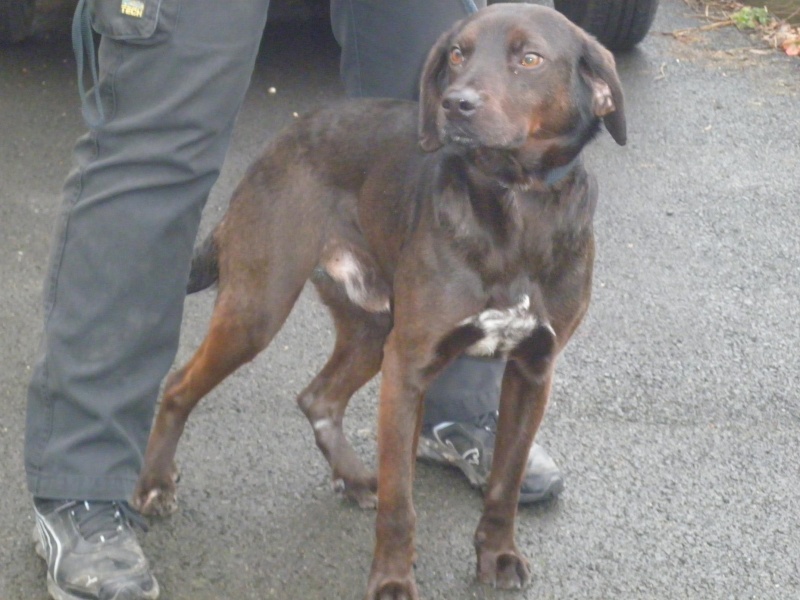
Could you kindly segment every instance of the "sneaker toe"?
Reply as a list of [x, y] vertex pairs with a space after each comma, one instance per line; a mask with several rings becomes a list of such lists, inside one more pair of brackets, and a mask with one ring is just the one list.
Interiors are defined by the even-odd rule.
[[525, 476], [523, 480], [520, 492], [519, 504], [530, 504], [554, 498], [562, 492], [564, 487], [564, 477], [553, 460], [542, 446], [535, 443], [530, 452]]

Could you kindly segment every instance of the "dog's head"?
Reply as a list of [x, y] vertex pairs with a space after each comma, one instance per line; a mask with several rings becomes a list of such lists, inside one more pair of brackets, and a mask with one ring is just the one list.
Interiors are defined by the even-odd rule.
[[431, 152], [448, 143], [471, 148], [508, 150], [537, 167], [556, 166], [572, 159], [596, 132], [601, 119], [616, 142], [622, 145], [627, 141], [622, 91], [612, 54], [590, 36], [553, 9], [527, 4], [495, 4], [461, 21], [441, 36], [430, 52], [422, 74], [419, 130], [421, 147]]

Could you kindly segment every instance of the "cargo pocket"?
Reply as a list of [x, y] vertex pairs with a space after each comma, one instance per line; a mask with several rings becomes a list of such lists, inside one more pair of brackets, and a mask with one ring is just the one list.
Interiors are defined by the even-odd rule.
[[149, 44], [157, 43], [167, 38], [176, 26], [180, 4], [180, 0], [88, 0], [92, 29], [101, 35], [111, 39], [132, 43]]
[[[99, 73], [92, 30], [101, 35], [104, 42], [121, 46], [128, 44], [151, 45], [167, 40], [176, 27], [181, 0], [78, 0], [72, 26], [72, 38], [78, 77], [78, 87], [84, 119], [92, 130], [104, 124], [107, 114], [103, 99], [111, 100], [112, 94], [104, 73]], [[84, 85], [84, 59], [88, 62], [91, 89], [87, 92]], [[105, 70], [113, 70], [114, 65], [105, 64]]]

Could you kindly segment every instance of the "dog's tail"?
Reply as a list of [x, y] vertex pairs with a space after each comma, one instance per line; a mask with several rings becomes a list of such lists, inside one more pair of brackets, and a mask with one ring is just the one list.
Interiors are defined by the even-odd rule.
[[187, 285], [186, 290], [187, 295], [207, 289], [217, 282], [219, 277], [219, 266], [218, 262], [219, 250], [212, 232], [194, 252], [192, 259], [191, 268]]

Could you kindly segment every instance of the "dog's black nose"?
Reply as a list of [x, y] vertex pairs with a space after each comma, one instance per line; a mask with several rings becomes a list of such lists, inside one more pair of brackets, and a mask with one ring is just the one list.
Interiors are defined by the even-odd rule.
[[471, 117], [480, 106], [482, 102], [480, 96], [475, 90], [469, 89], [464, 89], [451, 92], [443, 99], [441, 104], [448, 117]]

